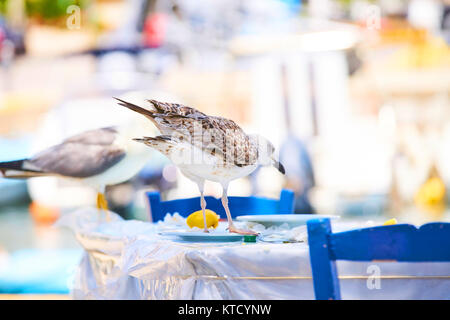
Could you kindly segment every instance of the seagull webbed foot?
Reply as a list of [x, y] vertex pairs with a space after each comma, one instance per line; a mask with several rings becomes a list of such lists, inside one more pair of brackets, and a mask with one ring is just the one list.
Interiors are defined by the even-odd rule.
[[245, 235], [255, 235], [255, 236], [259, 235], [259, 233], [249, 230], [247, 230], [239, 229], [232, 225], [227, 228], [230, 233], [235, 233]]

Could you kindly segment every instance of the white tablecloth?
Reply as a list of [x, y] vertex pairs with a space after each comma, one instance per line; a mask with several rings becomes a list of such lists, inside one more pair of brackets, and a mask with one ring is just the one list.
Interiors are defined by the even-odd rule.
[[[60, 223], [74, 228], [77, 238], [86, 250], [77, 272], [72, 293], [75, 299], [314, 299], [314, 295], [309, 258], [308, 243], [191, 243], [167, 239], [157, 234], [157, 228], [154, 224], [137, 221], [124, 221], [115, 216], [115, 222], [99, 226], [95, 226], [93, 217], [88, 223], [79, 221], [79, 215], [72, 217], [70, 222]], [[340, 280], [342, 299], [450, 299], [450, 279], [392, 279], [391, 276], [450, 276], [450, 263], [427, 263], [357, 262], [337, 261], [339, 276], [351, 276]], [[333, 225], [334, 230], [342, 229], [342, 223], [334, 220]], [[379, 282], [372, 277], [376, 274], [381, 275]], [[363, 276], [372, 278], [352, 279], [354, 276]]]

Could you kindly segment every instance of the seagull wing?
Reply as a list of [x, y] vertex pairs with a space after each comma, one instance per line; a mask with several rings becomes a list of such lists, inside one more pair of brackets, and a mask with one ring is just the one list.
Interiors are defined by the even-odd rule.
[[148, 100], [146, 101], [150, 102], [155, 109], [157, 114], [169, 116], [169, 115], [186, 116], [197, 116], [197, 117], [201, 116], [206, 117], [207, 115], [194, 108], [180, 104], [160, 102], [155, 100]]
[[144, 115], [152, 121], [164, 135], [172, 137], [172, 140], [177, 141], [187, 142], [196, 147], [201, 148], [203, 152], [219, 157], [226, 163], [242, 166], [253, 164], [256, 162], [257, 148], [251, 143], [249, 138], [245, 132], [232, 120], [221, 117], [209, 116], [201, 112], [194, 108], [179, 104], [159, 102], [155, 100], [146, 100], [152, 104], [153, 111], [116, 98], [120, 102], [119, 104]]
[[[85, 132], [67, 139], [60, 144], [54, 146], [39, 153], [32, 158], [20, 161], [16, 161], [13, 168], [9, 168], [7, 163], [0, 163], [0, 168], [4, 168], [3, 171], [6, 177], [24, 177], [48, 175], [56, 175], [79, 178], [87, 178], [104, 172], [116, 164], [124, 158], [126, 154], [125, 150], [119, 146], [114, 144], [118, 132], [113, 128], [103, 128]], [[7, 169], [14, 169], [9, 176]]]
[[68, 138], [63, 143], [78, 143], [88, 145], [111, 145], [115, 140], [117, 136], [118, 132], [115, 127], [108, 127], [86, 131]]
[[220, 117], [191, 114], [192, 115], [182, 116], [173, 115], [163, 118], [166, 122], [165, 126], [171, 130], [173, 135], [179, 135], [176, 140], [182, 140], [186, 139], [190, 144], [196, 147], [201, 148], [203, 152], [219, 158], [226, 163], [241, 166], [249, 165], [255, 163], [256, 159], [256, 149], [250, 141], [246, 133], [232, 120]]

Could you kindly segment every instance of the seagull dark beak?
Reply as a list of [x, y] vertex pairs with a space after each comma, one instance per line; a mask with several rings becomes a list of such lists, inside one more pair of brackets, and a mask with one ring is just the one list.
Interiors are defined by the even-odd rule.
[[284, 175], [285, 175], [285, 169], [283, 165], [278, 161], [277, 160], [273, 160], [273, 166], [280, 172]]

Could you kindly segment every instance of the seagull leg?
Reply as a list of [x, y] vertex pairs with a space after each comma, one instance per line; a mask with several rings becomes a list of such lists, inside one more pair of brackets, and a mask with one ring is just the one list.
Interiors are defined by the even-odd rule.
[[102, 204], [102, 193], [98, 192], [97, 191], [97, 195], [96, 206], [98, 210], [98, 217], [99, 221], [101, 220]]
[[227, 191], [228, 185], [223, 185], [222, 204], [225, 210], [227, 215], [228, 225], [228, 229], [230, 233], [236, 233], [246, 235], [258, 235], [258, 233], [248, 230], [244, 230], [236, 228], [233, 223], [230, 211], [228, 205]]
[[105, 193], [100, 193], [100, 200], [101, 208], [106, 214], [106, 221], [109, 222], [110, 222], [110, 217], [108, 205], [106, 198], [104, 194]]
[[206, 211], [205, 213], [206, 207], [206, 202], [204, 198], [204, 181], [198, 183], [198, 187], [201, 194], [201, 206], [203, 215], [204, 225], [204, 232], [207, 233], [209, 232], [206, 221]]
[[110, 222], [110, 217], [108, 205], [105, 195], [105, 186], [100, 186], [97, 192], [97, 208], [99, 212], [99, 220], [101, 220], [101, 213], [103, 210], [106, 214], [106, 222]]

